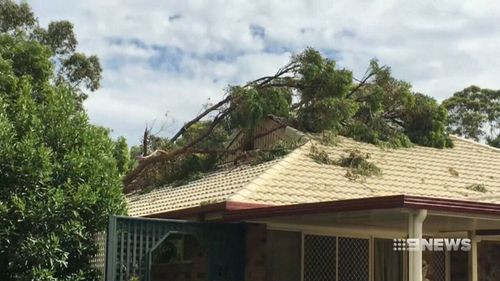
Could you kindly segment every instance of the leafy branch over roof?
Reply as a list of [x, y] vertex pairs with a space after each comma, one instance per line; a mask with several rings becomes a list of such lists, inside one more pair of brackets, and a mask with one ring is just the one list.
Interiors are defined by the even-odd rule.
[[[440, 105], [432, 98], [413, 91], [409, 83], [392, 77], [389, 66], [380, 66], [376, 60], [371, 61], [365, 75], [360, 79], [353, 78], [352, 71], [337, 66], [335, 61], [324, 57], [316, 50], [308, 48], [301, 53], [293, 56], [290, 62], [278, 70], [274, 75], [262, 77], [239, 86], [229, 86], [223, 99], [215, 104], [207, 105], [204, 111], [187, 123], [171, 139], [162, 139], [159, 146], [153, 146], [147, 141], [154, 138], [146, 133], [144, 138], [143, 151], [139, 157], [138, 164], [124, 177], [125, 191], [132, 191], [131, 184], [146, 173], [155, 172], [164, 173], [165, 169], [158, 169], [158, 166], [167, 165], [171, 169], [182, 167], [179, 171], [196, 172], [215, 168], [229, 155], [240, 155], [244, 152], [256, 150], [255, 140], [273, 132], [257, 132], [256, 128], [268, 115], [277, 116], [285, 126], [290, 126], [305, 132], [317, 133], [327, 131], [335, 135], [343, 135], [365, 142], [393, 147], [409, 147], [415, 144], [440, 148], [451, 147], [452, 143], [445, 129], [447, 118], [446, 109]], [[238, 146], [233, 146], [234, 132], [238, 132], [240, 142]]]

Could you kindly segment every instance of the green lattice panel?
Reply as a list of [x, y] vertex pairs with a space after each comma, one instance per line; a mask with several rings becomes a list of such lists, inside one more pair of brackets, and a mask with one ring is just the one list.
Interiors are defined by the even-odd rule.
[[111, 217], [108, 230], [107, 249], [106, 280], [111, 281], [129, 281], [131, 277], [138, 276], [141, 281], [149, 281], [149, 268], [147, 257], [151, 249], [164, 237], [170, 232], [180, 232], [194, 235], [207, 251], [208, 259], [208, 280], [233, 281], [240, 281], [244, 279], [244, 260], [245, 230], [243, 224], [227, 224], [205, 223], [169, 220], [122, 217]]

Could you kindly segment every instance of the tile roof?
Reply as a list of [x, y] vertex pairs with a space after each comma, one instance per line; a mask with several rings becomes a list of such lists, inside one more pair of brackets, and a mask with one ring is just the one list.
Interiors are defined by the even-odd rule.
[[235, 167], [231, 167], [220, 170], [185, 185], [176, 187], [170, 186], [161, 187], [144, 194], [137, 193], [128, 196], [128, 207], [130, 216], [142, 216], [195, 207], [206, 204], [216, 203], [224, 201], [230, 196], [242, 188], [253, 179], [262, 173], [271, 166], [276, 163], [276, 160], [255, 165], [246, 165]]
[[[146, 194], [129, 197], [129, 214], [135, 216], [147, 215], [198, 206], [206, 202], [213, 202], [229, 201], [273, 205], [283, 205], [327, 201], [396, 195], [407, 195], [464, 200], [481, 202], [500, 203], [500, 150], [453, 136], [455, 147], [451, 149], [439, 149], [417, 146], [411, 148], [385, 149], [369, 144], [357, 142], [349, 138], [339, 137], [339, 142], [334, 146], [322, 146], [313, 139], [280, 159], [254, 166], [246, 166], [220, 171], [184, 186], [176, 187], [164, 187]], [[319, 164], [309, 157], [310, 149], [313, 144], [326, 151], [331, 159], [338, 159], [354, 148], [371, 155], [369, 161], [377, 165], [382, 170], [382, 175], [353, 180], [346, 177], [346, 168], [335, 165]], [[486, 192], [476, 191], [469, 187], [480, 184], [486, 188]]]

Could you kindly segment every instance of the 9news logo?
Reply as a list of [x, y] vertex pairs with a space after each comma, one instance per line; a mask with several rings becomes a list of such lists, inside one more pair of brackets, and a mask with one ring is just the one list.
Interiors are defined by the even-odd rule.
[[467, 238], [441, 238], [419, 239], [415, 238], [405, 239], [398, 238], [393, 240], [393, 250], [396, 251], [458, 251], [462, 251], [467, 252], [471, 250], [471, 239]]

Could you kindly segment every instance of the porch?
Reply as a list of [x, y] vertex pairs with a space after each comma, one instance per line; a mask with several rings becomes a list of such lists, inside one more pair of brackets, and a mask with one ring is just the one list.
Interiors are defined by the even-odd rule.
[[[166, 219], [120, 218], [111, 221], [108, 235], [107, 280], [129, 281], [134, 276], [146, 281], [180, 280], [317, 281], [485, 281], [500, 280], [500, 206], [495, 204], [475, 203], [464, 201], [397, 196], [247, 209], [210, 208], [211, 212], [204, 215], [205, 222], [194, 222], [192, 217], [182, 221]], [[394, 240], [404, 238], [471, 238], [470, 250], [416, 251], [394, 250]], [[176, 255], [169, 250], [176, 248]]]
[[[428, 211], [421, 224], [414, 216], [427, 212], [404, 209], [382, 210], [347, 212], [270, 218], [263, 220], [251, 220], [253, 230], [247, 233], [249, 240], [254, 235], [255, 241], [251, 241], [247, 245], [249, 252], [246, 257], [254, 260], [259, 265], [258, 259], [261, 255], [257, 241], [261, 241], [265, 231], [267, 245], [261, 245], [272, 260], [266, 262], [266, 278], [257, 280], [315, 280], [404, 281], [421, 280], [438, 281], [499, 280], [500, 275], [500, 232], [491, 229], [500, 229], [500, 218], [470, 216], [432, 211]], [[472, 249], [464, 251], [459, 248], [455, 251], [444, 250], [440, 251], [405, 251], [395, 249], [394, 238], [438, 238], [457, 239], [470, 238]], [[258, 267], [253, 267], [254, 275], [263, 275]]]

